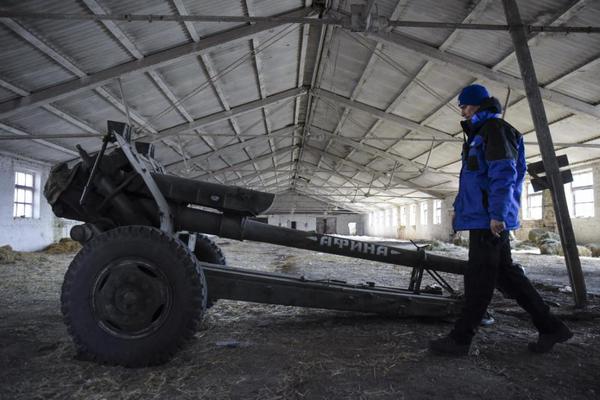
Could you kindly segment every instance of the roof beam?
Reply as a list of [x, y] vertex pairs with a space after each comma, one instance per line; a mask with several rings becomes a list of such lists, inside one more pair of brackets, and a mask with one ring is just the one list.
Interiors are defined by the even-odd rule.
[[[311, 181], [315, 178], [321, 180], [325, 183], [330, 183], [331, 178], [336, 177], [343, 179], [355, 187], [340, 187], [332, 188], [342, 196], [348, 196], [352, 197], [359, 194], [366, 197], [373, 193], [385, 193], [389, 190], [412, 190], [412, 192], [406, 194], [405, 197], [416, 191], [428, 194], [435, 197], [440, 197], [439, 193], [434, 195], [426, 192], [427, 189], [420, 188], [414, 188], [404, 184], [404, 180], [394, 177], [392, 179], [395, 185], [402, 185], [403, 187], [386, 188], [385, 183], [380, 182], [383, 186], [373, 186], [374, 183], [387, 175], [383, 172], [371, 169], [365, 170], [364, 166], [355, 163], [349, 165], [353, 166], [357, 170], [369, 173], [372, 177], [371, 181], [364, 181], [359, 179], [355, 176], [347, 176], [340, 173], [333, 166], [331, 170], [327, 169], [322, 169], [316, 170], [314, 175], [312, 176]], [[336, 162], [342, 162], [340, 158], [328, 152], [323, 159], [329, 159]], [[324, 173], [330, 176], [326, 179], [320, 178], [316, 173]], [[345, 193], [341, 190], [354, 190], [355, 194]], [[316, 149], [307, 147], [308, 152]], [[360, 186], [358, 184], [366, 186], [366, 191]], [[324, 184], [320, 184], [319, 187], [325, 188]]]
[[[385, 110], [386, 113], [392, 113], [397, 107], [400, 103], [404, 99], [408, 89], [419, 75], [422, 73], [426, 66], [427, 62], [424, 62], [421, 66], [416, 73], [412, 74], [405, 82], [400, 89], [394, 100], [391, 103]], [[376, 117], [376, 120], [365, 134], [365, 136], [358, 142], [363, 143], [366, 138], [372, 135], [382, 122], [382, 119]], [[353, 148], [343, 159], [349, 159], [353, 154], [357, 150]], [[394, 147], [390, 146], [389, 148]]]
[[[101, 132], [96, 129], [90, 125], [86, 122], [79, 119], [51, 104], [46, 105], [42, 107], [62, 119], [80, 128], [89, 133], [101, 135]], [[30, 92], [25, 90], [2, 79], [0, 79], [0, 86], [21, 96], [26, 96], [30, 94]]]
[[[18, 111], [38, 107], [105, 84], [114, 79], [128, 74], [145, 72], [163, 66], [178, 62], [188, 57], [199, 55], [207, 50], [235, 40], [243, 39], [247, 37], [283, 24], [285, 22], [270, 22], [266, 23], [259, 23], [234, 29], [208, 37], [197, 43], [189, 43], [150, 55], [142, 59], [129, 62], [92, 74], [81, 76], [77, 79], [45, 89], [36, 92], [24, 97], [0, 103], [0, 118], [4, 118]], [[303, 8], [281, 16], [305, 16], [313, 9]], [[72, 64], [65, 59], [65, 65]]]
[[320, 202], [324, 202], [327, 205], [332, 205], [344, 209], [358, 213], [364, 212], [365, 210], [357, 204], [355, 206], [353, 202], [348, 202], [345, 204], [341, 202], [322, 197], [320, 193], [310, 193], [305, 191], [299, 190], [295, 190], [300, 194], [307, 197]]
[[[144, 56], [141, 52], [127, 36], [118, 26], [114, 21], [108, 20], [102, 20], [101, 22], [114, 37], [120, 42], [122, 46], [126, 48], [135, 58], [140, 59], [144, 58]], [[107, 14], [103, 7], [95, 0], [82, 0], [86, 5], [92, 12], [93, 14], [100, 15], [105, 15]]]
[[[306, 58], [310, 29], [310, 25], [306, 24], [301, 27], [300, 39], [301, 41], [300, 46], [299, 63], [296, 84], [297, 87], [302, 87], [304, 83], [304, 74], [306, 62]], [[300, 104], [300, 99], [297, 98], [295, 102], [294, 115], [294, 124], [298, 124], [299, 120]]]
[[[230, 106], [219, 82], [216, 78], [218, 75], [206, 53], [199, 54], [199, 61], [203, 70], [207, 76], [207, 80], [216, 94], [222, 106], [226, 110], [230, 110]], [[199, 35], [192, 22], [186, 20], [184, 24], [194, 43], [201, 40]], [[185, 6], [181, 0], [172, 0], [179, 14], [184, 16], [189, 14]], [[236, 137], [240, 140], [239, 137], [241, 131], [237, 122], [233, 117], [229, 121]], [[201, 134], [202, 139], [208, 147], [214, 150], [216, 147], [213, 140], [212, 144]], [[194, 118], [187, 118], [188, 122], [192, 122]], [[252, 167], [256, 169], [256, 165]]]
[[554, 88], [560, 85], [566, 81], [581, 73], [585, 72], [587, 70], [595, 68], [600, 65], [600, 56], [597, 56], [592, 60], [584, 63], [564, 73], [560, 76], [556, 78], [551, 82], [545, 85], [544, 87], [550, 89]]
[[233, 117], [239, 115], [270, 105], [283, 101], [287, 101], [306, 94], [307, 89], [303, 87], [290, 89], [265, 98], [254, 101], [223, 111], [199, 118], [191, 122], [180, 124], [158, 132], [157, 136], [152, 139], [159, 140], [165, 137], [176, 135], [199, 127], [213, 124]]
[[[396, 162], [400, 164], [409, 165], [419, 170], [423, 170], [424, 169], [435, 172], [443, 173], [443, 171], [438, 171], [437, 169], [429, 167], [402, 156], [391, 153], [389, 150], [385, 151], [364, 143], [361, 143], [350, 138], [339, 135], [335, 135], [332, 133], [315, 126], [311, 126], [310, 130], [329, 137], [329, 139], [334, 140], [375, 156], [384, 158]], [[349, 161], [351, 160], [343, 159]]]
[[[88, 77], [85, 72], [66, 57], [60, 54], [58, 51], [51, 47], [42, 40], [15, 21], [5, 18], [0, 18], [0, 21], [33, 46], [54, 60], [60, 65], [81, 79]], [[102, 87], [95, 87], [94, 90], [99, 95], [122, 112], [126, 113], [125, 107], [120, 100], [113, 96], [109, 91]], [[147, 121], [141, 116], [134, 111], [130, 109], [130, 114], [132, 119], [141, 126], [143, 126], [152, 133], [156, 133], [155, 129], [148, 125]], [[0, 104], [0, 110], [2, 110], [4, 105], [11, 103], [20, 103], [32, 98], [37, 94], [33, 93], [18, 99], [8, 101]], [[0, 111], [0, 118], [3, 118], [19, 110], [29, 109], [29, 106], [22, 108], [18, 107], [11, 112], [5, 115]], [[44, 106], [50, 103], [50, 101], [35, 105], [38, 106]], [[42, 91], [36, 93], [45, 92]]]
[[[499, 71], [496, 71], [484, 65], [451, 53], [445, 52], [427, 44], [418, 41], [407, 36], [394, 32], [369, 32], [361, 34], [366, 37], [378, 41], [382, 41], [414, 52], [417, 56], [425, 58], [435, 63], [446, 67], [450, 66], [469, 73], [474, 76], [481, 79], [485, 79], [505, 85], [513, 89], [521, 92], [525, 91], [522, 79]], [[600, 108], [588, 103], [552, 90], [540, 87], [540, 91], [543, 99], [565, 107], [575, 112], [592, 116], [596, 118], [600, 118]]]
[[[343, 174], [334, 167], [336, 166], [330, 166], [330, 169], [324, 169], [316, 165], [304, 161], [298, 164], [305, 167], [310, 173], [310, 181], [317, 179], [327, 183], [330, 178], [335, 177], [341, 179], [346, 183], [352, 185], [353, 188], [358, 188], [356, 182], [349, 177]], [[307, 150], [321, 156], [324, 155], [322, 151], [311, 146], [307, 144]], [[322, 178], [317, 175], [319, 173], [326, 173], [329, 177], [326, 179]], [[340, 188], [334, 188], [335, 191], [341, 193]], [[368, 182], [364, 182], [357, 180], [359, 183], [368, 184]]]
[[[260, 41], [255, 37], [251, 37], [251, 45], [254, 62], [255, 72], [258, 85], [259, 93], [260, 97], [264, 99], [267, 97], [267, 92], [264, 80], [262, 76], [263, 66], [262, 61], [258, 53], [260, 48]], [[267, 133], [271, 133], [271, 125], [269, 119], [268, 111], [264, 107], [262, 110], [265, 127]], [[247, 13], [249, 17], [253, 17], [255, 13], [254, 13], [252, 5], [252, 0], [244, 0], [246, 7]], [[273, 149], [273, 142], [269, 139], [269, 145], [272, 152]]]
[[452, 136], [449, 133], [429, 127], [420, 125], [418, 122], [390, 113], [381, 110], [375, 107], [366, 104], [351, 100], [347, 98], [323, 89], [315, 89], [311, 91], [311, 95], [325, 99], [329, 99], [335, 103], [344, 105], [364, 112], [376, 118], [383, 119], [397, 124], [403, 127], [424, 133], [429, 135], [433, 138], [447, 138]]
[[[79, 157], [79, 153], [75, 151], [53, 143], [43, 139], [32, 139], [31, 140], [36, 143], [52, 149], [60, 151], [69, 155]], [[3, 123], [0, 123], [0, 128], [8, 132], [16, 135], [25, 136], [30, 136], [31, 134]]]
[[245, 175], [240, 178], [225, 181], [225, 184], [229, 185], [233, 185], [240, 182], [258, 177], [260, 175], [271, 172], [283, 172], [279, 170], [293, 165], [292, 161], [281, 164], [279, 164], [274, 167], [272, 167], [251, 173], [252, 174]]
[[[564, 24], [582, 9], [585, 7], [589, 0], [571, 0], [571, 2], [562, 8], [553, 16], [552, 16], [548, 22], [551, 26], [558, 26]], [[514, 50], [513, 50], [500, 61], [491, 68], [495, 71], [499, 70], [514, 60], [516, 54]], [[534, 38], [543, 36], [547, 33], [541, 32], [533, 32], [528, 35], [528, 45], [532, 45]]]
[[[353, 89], [350, 96], [350, 101], [355, 101], [363, 86], [371, 75], [378, 59], [377, 53], [382, 49], [383, 45], [382, 43], [376, 43], [376, 44], [372, 51], [368, 61]], [[350, 114], [351, 108], [352, 107], [346, 106], [335, 127], [333, 132], [334, 136], [338, 134], [345, 123]], [[327, 140], [324, 150], [328, 150], [332, 140], [331, 138]], [[319, 166], [320, 158], [316, 165]]]
[[[250, 146], [257, 144], [276, 137], [284, 137], [294, 132], [302, 126], [293, 126], [293, 125], [271, 132], [270, 134], [262, 135], [258, 135], [253, 138], [246, 140], [242, 142], [229, 145], [210, 152], [190, 157], [187, 161], [193, 161], [197, 163], [201, 163], [212, 157], [216, 157], [239, 152]], [[164, 167], [168, 167], [182, 163], [182, 160], [168, 164]]]
[[196, 175], [190, 178], [191, 179], [201, 178], [208, 175], [211, 176], [224, 173], [248, 166], [255, 162], [263, 161], [269, 158], [284, 154], [285, 153], [292, 150], [296, 146], [288, 146], [276, 150], [272, 152], [256, 157], [250, 159], [230, 166], [225, 168]]
[[[323, 62], [327, 57], [329, 46], [333, 35], [334, 27], [324, 26], [320, 26], [317, 45], [317, 49], [313, 66], [313, 71], [311, 79], [310, 87], [314, 88], [322, 75], [324, 67]], [[308, 96], [306, 103], [304, 127], [300, 140], [298, 141], [299, 147], [297, 151], [298, 155], [294, 159], [294, 153], [292, 156], [296, 163], [292, 170], [294, 170], [290, 186], [290, 190], [294, 189], [295, 184], [298, 173], [298, 164], [302, 158], [304, 149], [303, 148], [305, 138], [308, 134], [308, 127], [312, 123], [313, 113], [312, 111], [316, 105], [313, 102], [313, 96]], [[325, 58], [323, 56], [325, 53]]]
[[[492, 0], [480, 0], [470, 11], [467, 15], [462, 21], [463, 25], [474, 21], [478, 21], [484, 14]], [[456, 28], [444, 41], [440, 46], [439, 49], [445, 52], [454, 42], [460, 38], [462, 31]]]
[[[584, 6], [587, 0], [577, 0], [572, 2], [559, 11], [551, 20], [553, 25], [557, 25], [566, 21], [570, 18]], [[490, 3], [490, 0], [481, 0], [471, 11], [463, 21], [463, 23], [468, 23], [481, 17]], [[460, 89], [452, 95], [448, 100], [444, 101], [419, 124], [424, 125], [429, 123], [444, 107], [448, 105], [448, 101], [456, 97], [460, 93]], [[461, 31], [456, 29], [442, 44], [439, 49], [445, 52], [459, 36]], [[492, 67], [492, 70], [498, 70], [515, 55], [513, 51], [497, 64]], [[417, 80], [422, 76], [427, 73], [428, 68], [434, 63], [427, 61], [414, 79]], [[539, 35], [537, 32], [530, 35], [530, 40], [534, 37]], [[426, 153], [422, 153], [412, 159], [413, 161]], [[392, 148], [399, 143], [399, 141], [388, 147]], [[554, 86], [546, 85], [546, 89]], [[437, 149], [438, 145], [433, 148]], [[401, 98], [400, 95], [397, 100]], [[579, 67], [584, 68], [585, 66]]]
[[[338, 162], [342, 162], [351, 165], [355, 166], [357, 169], [361, 170], [361, 169], [370, 174], [376, 179], [385, 174], [380, 171], [378, 171], [372, 168], [346, 160], [334, 154], [325, 152], [320, 149], [308, 145], [305, 147], [318, 154], [320, 153]], [[442, 194], [434, 190], [430, 190], [414, 183], [397, 177], [392, 175], [392, 180], [396, 185], [400, 185], [428, 194], [437, 198], [442, 197]]]

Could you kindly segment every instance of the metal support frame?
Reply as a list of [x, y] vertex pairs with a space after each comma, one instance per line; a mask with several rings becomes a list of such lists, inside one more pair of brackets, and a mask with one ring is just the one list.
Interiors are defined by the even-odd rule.
[[[368, 32], [360, 34], [376, 41], [383, 41], [390, 44], [412, 52], [417, 55], [445, 67], [451, 67], [470, 74], [477, 78], [489, 80], [500, 84], [509, 86], [510, 88], [521, 92], [525, 91], [523, 83], [520, 79], [499, 71], [495, 71], [484, 65], [454, 54], [442, 51], [437, 48], [396, 32], [377, 32], [375, 33]], [[538, 90], [540, 91], [543, 98], [556, 104], [566, 107], [574, 112], [600, 118], [600, 110], [593, 105], [570, 96], [548, 89], [538, 86]]]
[[[250, 36], [278, 26], [286, 22], [269, 22], [262, 24], [258, 23], [253, 25], [235, 28], [224, 33], [204, 38], [202, 42], [185, 44], [147, 56], [140, 60], [136, 60], [119, 65], [89, 75], [81, 76], [76, 79], [34, 92], [27, 96], [0, 103], [0, 118], [4, 118], [17, 112], [41, 106], [103, 85], [117, 77], [135, 73], [142, 73], [156, 68], [174, 63], [186, 58], [196, 56], [219, 46], [233, 41], [246, 39]], [[303, 8], [283, 15], [286, 17], [307, 16], [313, 10]], [[106, 19], [106, 15], [84, 14], [87, 19], [98, 20]]]
[[173, 235], [174, 231], [174, 218], [168, 203], [151, 174], [146, 165], [144, 165], [135, 147], [131, 145], [131, 127], [127, 125], [123, 124], [123, 132], [114, 131], [109, 134], [113, 134], [121, 149], [129, 161], [131, 165], [142, 178], [148, 189], [151, 193], [157, 205], [159, 211], [160, 229], [169, 235]]
[[573, 292], [576, 307], [585, 307], [587, 299], [585, 280], [583, 276], [571, 220], [569, 214], [562, 180], [542, 99], [530, 51], [527, 42], [527, 32], [524, 26], [515, 0], [503, 0], [506, 18], [510, 26], [510, 32], [527, 96], [536, 133], [547, 177], [550, 184], [557, 224], [565, 257], [566, 264]]
[[[357, 14], [356, 22], [363, 22], [353, 24], [348, 17], [336, 18], [327, 18], [316, 20], [304, 17], [282, 17], [203, 15], [138, 14], [116, 14], [94, 15], [71, 13], [36, 13], [0, 11], [0, 18], [10, 18], [44, 20], [81, 20], [104, 21], [118, 21], [127, 22], [136, 21], [149, 23], [172, 22], [220, 22], [243, 23], [290, 23], [339, 26], [356, 30], [369, 29], [385, 29], [391, 27], [402, 27], [436, 29], [457, 29], [495, 31], [509, 31], [509, 25], [501, 24], [482, 24], [447, 22], [421, 21], [395, 21], [373, 14], [372, 10], [375, 0], [367, 0], [367, 5], [353, 8]], [[528, 32], [600, 33], [600, 26], [559, 26], [537, 25], [524, 25], [524, 29]]]

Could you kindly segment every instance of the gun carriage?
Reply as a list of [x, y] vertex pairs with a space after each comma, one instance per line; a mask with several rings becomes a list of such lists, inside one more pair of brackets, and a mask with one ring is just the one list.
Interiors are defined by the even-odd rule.
[[[100, 362], [130, 366], [144, 366], [165, 362], [196, 332], [206, 310], [219, 298], [265, 303], [406, 316], [427, 316], [442, 317], [457, 313], [462, 303], [440, 272], [462, 274], [467, 266], [465, 261], [429, 254], [422, 248], [414, 250], [273, 226], [251, 219], [267, 212], [274, 199], [273, 194], [236, 187], [198, 181], [167, 175], [153, 157], [153, 145], [131, 141], [131, 126], [110, 120], [101, 150], [93, 157], [77, 145], [82, 160], [57, 165], [53, 169], [45, 188], [45, 195], [57, 216], [84, 222], [72, 228], [71, 237], [84, 245], [69, 267], [62, 287], [61, 304], [68, 330], [80, 352]], [[262, 272], [228, 266], [221, 250], [206, 234], [238, 240], [250, 240], [405, 266], [413, 269], [407, 289], [378, 286], [373, 283], [351, 284], [336, 280], [314, 281], [288, 275]], [[420, 288], [424, 272], [434, 278], [448, 293], [429, 293]], [[119, 145], [107, 153], [107, 147], [110, 142]]]

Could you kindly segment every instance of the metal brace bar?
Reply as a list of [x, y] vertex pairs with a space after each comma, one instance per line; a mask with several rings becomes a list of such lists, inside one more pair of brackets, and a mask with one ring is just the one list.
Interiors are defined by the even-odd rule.
[[120, 147], [137, 173], [141, 176], [152, 195], [159, 209], [160, 229], [170, 235], [172, 235], [174, 231], [173, 215], [165, 198], [154, 180], [145, 164], [141, 161], [141, 157], [133, 146], [130, 146], [131, 126], [124, 124], [124, 130], [120, 133], [113, 129], [114, 135]]

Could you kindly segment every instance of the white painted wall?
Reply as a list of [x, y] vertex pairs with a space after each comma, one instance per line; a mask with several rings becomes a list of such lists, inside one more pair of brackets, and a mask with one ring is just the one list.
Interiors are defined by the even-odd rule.
[[[35, 251], [41, 249], [55, 241], [55, 217], [42, 192], [50, 170], [50, 166], [46, 164], [7, 156], [0, 154], [0, 245], [9, 245], [16, 251]], [[35, 174], [36, 187], [34, 195], [34, 208], [38, 208], [37, 218], [13, 218], [13, 210], [15, 175], [16, 170]]]
[[348, 224], [354, 221], [357, 225], [357, 235], [362, 235], [364, 231], [362, 225], [362, 216], [358, 214], [340, 214], [336, 215], [310, 214], [283, 214], [279, 215], [268, 215], [268, 223], [272, 225], [291, 228], [291, 222], [296, 220], [296, 229], [306, 231], [316, 231], [316, 219], [322, 217], [336, 217], [336, 234], [349, 235], [349, 229]]
[[[572, 217], [571, 219], [577, 244], [600, 243], [600, 205], [600, 164], [596, 164], [591, 167], [593, 175], [594, 205], [594, 217], [578, 218]], [[543, 210], [544, 220], [522, 220], [522, 228], [516, 232], [517, 238], [525, 240], [528, 236], [529, 231], [533, 228], [542, 228], [557, 231], [554, 216], [552, 201], [549, 193], [545, 190], [544, 195]], [[590, 166], [582, 168], [572, 168], [573, 172], [583, 169], [590, 169]]]
[[[365, 235], [372, 236], [405, 239], [435, 239], [447, 241], [452, 232], [451, 221], [451, 213], [454, 196], [450, 196], [442, 201], [442, 212], [440, 224], [433, 224], [433, 200], [423, 200], [403, 205], [406, 209], [406, 225], [401, 225], [401, 207], [396, 207], [396, 211], [392, 208], [364, 215], [363, 218], [365, 229]], [[420, 204], [424, 202], [428, 204], [427, 222], [421, 220]], [[416, 204], [416, 216], [414, 225], [410, 224], [409, 212], [411, 204]]]
[[362, 216], [358, 214], [340, 214], [334, 216], [337, 218], [336, 225], [336, 233], [342, 235], [349, 235], [349, 223], [356, 223], [356, 235], [364, 235], [364, 229]]
[[[371, 236], [407, 239], [435, 239], [447, 241], [452, 233], [451, 218], [452, 204], [456, 195], [452, 194], [445, 199], [442, 204], [442, 223], [438, 225], [432, 224], [433, 212], [433, 200], [428, 200], [429, 209], [427, 225], [422, 223], [419, 208], [419, 202], [415, 202], [417, 206], [417, 216], [415, 225], [400, 226], [400, 207], [398, 207], [397, 218], [391, 208], [377, 212], [363, 215], [365, 234]], [[600, 164], [595, 164], [592, 168], [594, 180], [594, 204], [595, 212], [594, 217], [586, 218], [571, 218], [577, 244], [600, 243], [600, 195]], [[515, 232], [517, 238], [523, 240], [527, 239], [528, 233], [532, 228], [537, 228], [553, 229], [555, 222], [553, 221], [550, 228], [548, 226], [548, 221], [536, 220], [525, 220], [521, 218], [522, 228]], [[544, 201], [544, 215], [548, 208], [552, 209], [552, 203]], [[406, 204], [408, 222], [408, 216], [409, 204]], [[577, 172], [577, 167], [572, 170]]]

